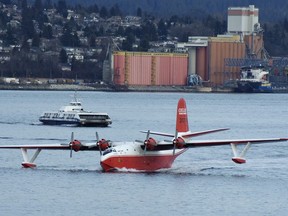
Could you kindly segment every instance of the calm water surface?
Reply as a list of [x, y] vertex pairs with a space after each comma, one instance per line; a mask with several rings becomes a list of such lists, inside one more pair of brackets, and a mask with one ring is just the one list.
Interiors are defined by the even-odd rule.
[[[288, 187], [288, 142], [252, 146], [247, 155], [247, 165], [236, 165], [231, 161], [232, 153], [229, 146], [191, 149], [178, 158], [171, 169], [152, 173], [101, 173], [98, 152], [73, 152], [73, 159], [69, 158], [69, 151], [42, 151], [36, 161], [38, 168], [33, 170], [21, 168], [22, 157], [20, 150], [0, 150], [0, 215], [132, 215], [279, 215], [287, 215]], [[44, 126], [38, 122], [38, 118], [43, 111], [57, 110], [72, 100], [73, 92], [35, 91], [0, 91], [0, 144], [61, 143], [69, 142], [72, 130], [77, 139], [89, 142], [95, 140], [96, 130], [101, 137], [115, 141], [126, 140], [144, 139], [145, 135], [138, 132], [142, 130], [150, 130], [174, 133], [177, 101], [181, 97], [185, 97], [188, 108], [190, 130], [194, 131], [226, 127], [231, 128], [231, 130], [196, 138], [199, 139], [254, 138], [288, 137], [288, 94], [211, 94], [155, 93], [117, 93], [95, 92], [78, 92], [78, 96], [86, 110], [108, 112], [113, 122], [109, 128], [83, 128], [59, 126]]]

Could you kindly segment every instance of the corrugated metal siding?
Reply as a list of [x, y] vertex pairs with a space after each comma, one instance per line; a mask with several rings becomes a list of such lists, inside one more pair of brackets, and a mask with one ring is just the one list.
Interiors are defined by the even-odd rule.
[[133, 56], [131, 59], [131, 66], [129, 84], [132, 85], [138, 85], [139, 83], [142, 85], [150, 85], [151, 81], [151, 58], [150, 56], [146, 56], [141, 55], [137, 56]]
[[118, 54], [116, 59], [115, 57], [114, 60], [114, 66], [113, 64], [114, 72], [114, 76], [113, 80], [116, 85], [118, 85], [123, 84], [125, 80], [124, 81], [125, 75], [124, 77], [125, 69], [125, 55], [122, 55]]
[[173, 63], [173, 67], [172, 76], [173, 74], [172, 81], [173, 85], [186, 85], [187, 81], [188, 65], [188, 58], [184, 58], [181, 56], [176, 56], [178, 57], [173, 57], [172, 61]]
[[207, 72], [207, 48], [205, 47], [198, 47], [196, 53], [196, 73], [205, 81], [207, 81], [209, 79], [206, 72]]
[[154, 53], [132, 52], [114, 52], [114, 82], [121, 85], [125, 84], [134, 85], [186, 85], [186, 82], [188, 70], [188, 54], [161, 53]]
[[[209, 62], [210, 76], [210, 80], [212, 84], [217, 85], [222, 85], [227, 79], [227, 74], [224, 73], [225, 69], [224, 60], [226, 58], [244, 58], [245, 56], [245, 45], [244, 43], [236, 42], [217, 42], [211, 41], [213, 42], [209, 42]], [[239, 71], [239, 67], [233, 67], [235, 68], [230, 67], [230, 73], [232, 73], [228, 76], [234, 76], [238, 75]]]

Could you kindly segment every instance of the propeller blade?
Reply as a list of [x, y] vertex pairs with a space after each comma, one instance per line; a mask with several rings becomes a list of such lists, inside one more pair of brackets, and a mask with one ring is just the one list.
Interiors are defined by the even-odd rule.
[[146, 140], [144, 142], [145, 147], [144, 148], [144, 155], [146, 153], [147, 147], [147, 141], [149, 138], [150, 134], [150, 130], [147, 131]]
[[102, 151], [99, 145], [99, 136], [97, 130], [96, 132], [96, 145], [98, 145], [99, 149], [100, 156], [102, 156]]
[[73, 151], [72, 147], [72, 143], [74, 139], [74, 132], [71, 133], [70, 145], [69, 143], [70, 147], [70, 158], [72, 158], [72, 149]]
[[175, 132], [175, 137], [173, 143], [174, 141], [173, 151], [173, 155], [175, 155], [176, 144], [176, 140], [178, 137], [178, 133], [177, 128]]
[[146, 136], [146, 140], [148, 140], [150, 135], [150, 130], [148, 130]]
[[99, 136], [97, 130], [96, 132], [96, 142], [100, 141], [99, 140]]

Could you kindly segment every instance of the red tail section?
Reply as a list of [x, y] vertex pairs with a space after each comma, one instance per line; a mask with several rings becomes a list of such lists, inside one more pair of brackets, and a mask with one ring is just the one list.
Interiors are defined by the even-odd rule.
[[180, 98], [178, 102], [177, 111], [176, 124], [176, 128], [177, 132], [185, 132], [189, 131], [188, 119], [187, 112], [186, 103], [184, 99], [185, 98]]

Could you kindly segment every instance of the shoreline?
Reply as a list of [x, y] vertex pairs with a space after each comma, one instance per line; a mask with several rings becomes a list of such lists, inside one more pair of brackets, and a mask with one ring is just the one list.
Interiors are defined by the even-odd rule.
[[[194, 87], [184, 86], [123, 86], [103, 85], [97, 84], [99, 85], [92, 85], [70, 84], [53, 84], [33, 85], [29, 84], [29, 85], [25, 84], [21, 85], [22, 84], [0, 84], [0, 90], [20, 90], [43, 91], [92, 91], [115, 92], [181, 92], [190, 93], [188, 92], [195, 93], [236, 93], [233, 88], [219, 88], [192, 86]], [[288, 93], [288, 88], [282, 89], [278, 89], [274, 89], [272, 93]]]
[[7, 84], [0, 84], [0, 90], [22, 90], [45, 91], [76, 91], [74, 90], [81, 91], [93, 91], [116, 92], [189, 92], [198, 93], [196, 92], [203, 93], [217, 93], [215, 92], [224, 93], [232, 93], [234, 92], [232, 88], [222, 88], [200, 87], [178, 86], [124, 86], [102, 85], [90, 85], [68, 84], [55, 84], [35, 85]]

